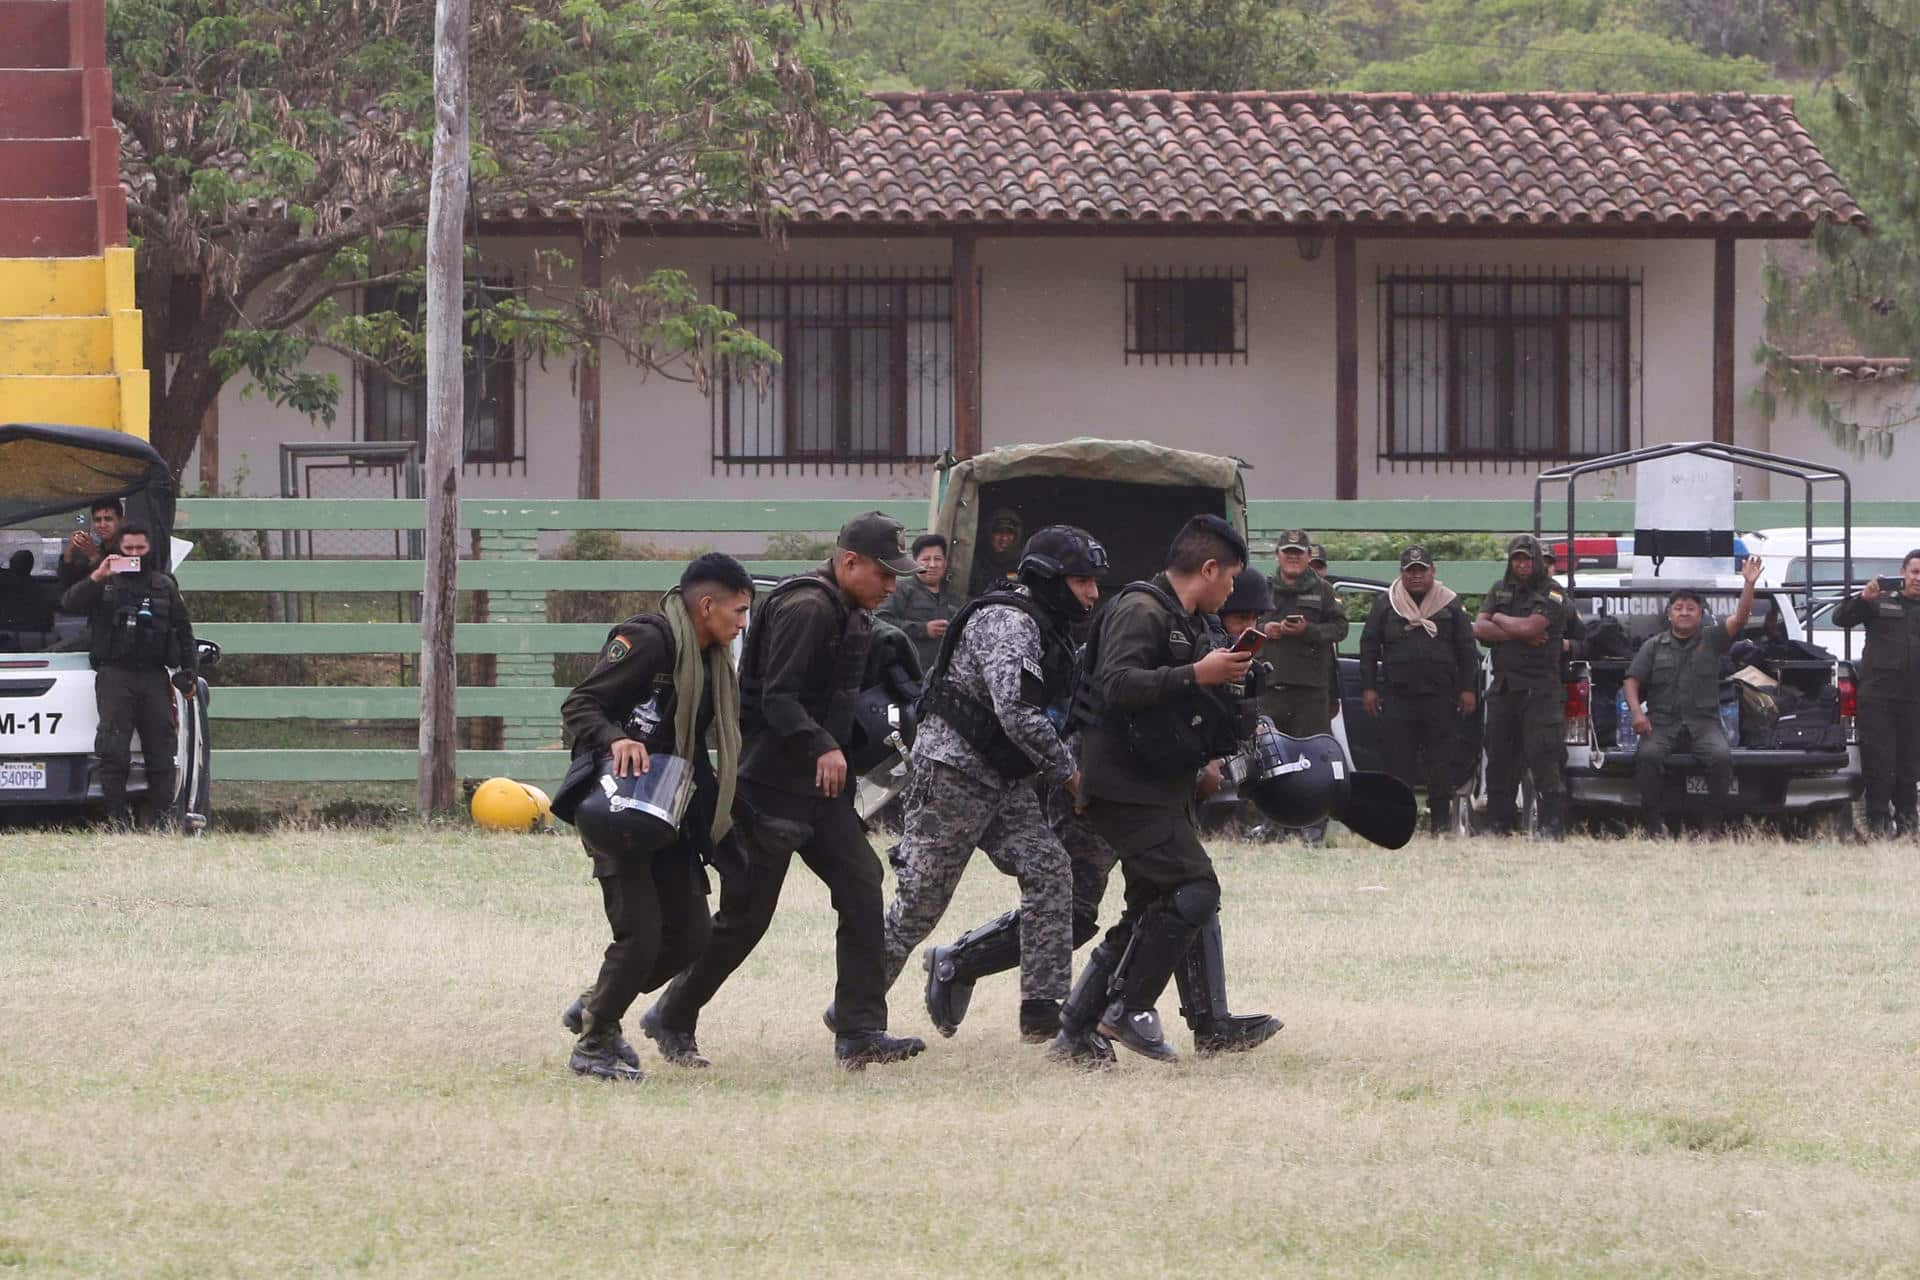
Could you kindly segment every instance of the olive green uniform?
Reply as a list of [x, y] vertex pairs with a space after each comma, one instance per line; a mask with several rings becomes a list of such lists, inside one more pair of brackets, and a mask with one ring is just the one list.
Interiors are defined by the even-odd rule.
[[1651, 828], [1658, 824], [1663, 805], [1664, 768], [1671, 754], [1687, 749], [1706, 766], [1710, 800], [1716, 818], [1724, 812], [1730, 797], [1733, 774], [1730, 745], [1719, 716], [1720, 662], [1733, 643], [1724, 625], [1707, 615], [1699, 631], [1683, 641], [1668, 630], [1647, 640], [1635, 655], [1625, 675], [1638, 681], [1653, 731], [1640, 739], [1635, 755], [1635, 776], [1641, 799], [1643, 821]]
[[943, 639], [927, 635], [927, 623], [934, 621], [951, 621], [965, 602], [957, 590], [945, 589], [937, 593], [931, 590], [918, 578], [901, 578], [892, 595], [875, 610], [875, 617], [893, 625], [907, 636], [919, 658], [922, 675], [932, 670]]
[[1334, 687], [1336, 650], [1349, 631], [1351, 625], [1331, 585], [1310, 568], [1292, 583], [1277, 574], [1269, 579], [1275, 607], [1262, 624], [1297, 614], [1307, 621], [1307, 630], [1299, 635], [1267, 640], [1261, 656], [1273, 665], [1260, 705], [1281, 733], [1297, 737], [1331, 732], [1331, 703], [1338, 693]]
[[1870, 603], [1856, 596], [1840, 604], [1834, 615], [1835, 624], [1846, 628], [1865, 627], [1866, 644], [1858, 669], [1860, 680], [1857, 720], [1865, 794], [1866, 817], [1871, 831], [1881, 835], [1889, 830], [1889, 809], [1902, 834], [1920, 833], [1916, 815], [1917, 790], [1920, 786], [1920, 602], [1895, 593], [1885, 593]]
[[1544, 827], [1556, 828], [1564, 812], [1565, 698], [1562, 676], [1562, 646], [1573, 610], [1566, 593], [1545, 574], [1520, 582], [1508, 574], [1485, 596], [1482, 614], [1523, 618], [1539, 614], [1549, 619], [1545, 644], [1534, 646], [1515, 639], [1491, 645], [1493, 673], [1486, 700], [1485, 735], [1489, 823], [1495, 831], [1511, 833], [1515, 827], [1517, 790], [1524, 774], [1531, 771]]
[[[1477, 690], [1478, 652], [1472, 636], [1471, 621], [1455, 600], [1430, 618], [1434, 631], [1400, 617], [1386, 594], [1376, 602], [1362, 630], [1359, 663], [1362, 689], [1380, 693], [1384, 735], [1382, 745], [1389, 772], [1411, 787], [1425, 781], [1431, 828], [1437, 832], [1450, 829], [1452, 794], [1458, 780], [1460, 695]], [[1423, 758], [1424, 772], [1415, 767]]]

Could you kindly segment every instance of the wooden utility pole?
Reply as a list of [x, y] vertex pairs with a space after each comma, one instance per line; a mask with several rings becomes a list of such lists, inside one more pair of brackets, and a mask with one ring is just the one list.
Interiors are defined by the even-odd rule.
[[425, 584], [420, 657], [421, 709], [419, 752], [418, 805], [423, 816], [450, 810], [455, 802], [457, 666], [454, 645], [458, 541], [458, 486], [464, 417], [463, 337], [463, 232], [469, 190], [469, 152], [467, 58], [470, 0], [436, 0], [434, 66], [435, 120], [427, 243], [427, 347]]

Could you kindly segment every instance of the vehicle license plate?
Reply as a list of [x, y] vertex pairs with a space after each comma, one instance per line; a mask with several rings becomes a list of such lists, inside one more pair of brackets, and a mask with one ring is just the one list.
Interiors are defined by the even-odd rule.
[[[1685, 778], [1685, 793], [1691, 795], [1709, 795], [1708, 779], [1701, 775], [1690, 775]], [[1737, 776], [1731, 781], [1729, 795], [1737, 796], [1740, 790]]]
[[0, 790], [45, 790], [47, 786], [47, 770], [45, 762], [0, 761]]

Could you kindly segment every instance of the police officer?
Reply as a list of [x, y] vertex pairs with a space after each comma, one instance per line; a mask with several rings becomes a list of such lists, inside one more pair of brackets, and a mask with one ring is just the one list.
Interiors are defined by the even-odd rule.
[[1273, 666], [1270, 684], [1260, 703], [1279, 731], [1294, 737], [1328, 733], [1331, 729], [1333, 689], [1330, 683], [1334, 654], [1349, 631], [1350, 623], [1331, 585], [1310, 567], [1311, 543], [1307, 532], [1295, 528], [1285, 532], [1277, 548], [1278, 573], [1269, 581], [1274, 602], [1271, 619], [1263, 627], [1268, 640], [1262, 656]]
[[1905, 555], [1897, 591], [1876, 577], [1859, 594], [1842, 603], [1833, 615], [1836, 626], [1865, 628], [1865, 650], [1858, 667], [1860, 677], [1857, 722], [1865, 787], [1866, 816], [1870, 835], [1920, 834], [1920, 821], [1916, 817], [1916, 789], [1920, 784], [1920, 548]]
[[998, 508], [991, 516], [980, 538], [969, 581], [969, 594], [976, 596], [995, 586], [1015, 579], [1021, 554], [1023, 523], [1017, 512], [1011, 508]]
[[159, 821], [173, 801], [177, 774], [174, 688], [191, 697], [197, 689], [196, 651], [189, 616], [173, 577], [150, 567], [151, 539], [145, 527], [129, 526], [118, 531], [118, 552], [102, 556], [88, 574], [66, 591], [61, 602], [62, 611], [88, 616], [98, 716], [95, 750], [109, 824], [123, 828], [131, 824], [126, 788], [131, 765], [131, 737], [139, 733], [147, 778], [144, 822]]
[[1471, 623], [1453, 591], [1435, 579], [1432, 558], [1424, 546], [1414, 545], [1402, 550], [1399, 577], [1374, 605], [1362, 630], [1359, 661], [1364, 711], [1371, 716], [1385, 716], [1384, 746], [1389, 772], [1413, 787], [1421, 776], [1415, 762], [1424, 753], [1430, 831], [1437, 836], [1451, 831], [1453, 793], [1457, 780], [1458, 718], [1474, 713], [1479, 659]]
[[871, 610], [891, 593], [898, 575], [914, 572], [898, 521], [876, 511], [851, 520], [840, 530], [832, 559], [810, 573], [787, 579], [769, 593], [747, 633], [740, 665], [742, 753], [731, 838], [747, 864], [740, 874], [725, 877], [710, 941], [698, 959], [672, 982], [642, 1023], [691, 1038], [701, 1010], [765, 935], [794, 853], [828, 886], [839, 922], [836, 939], [837, 983], [826, 1021], [834, 1033], [836, 1058], [849, 1068], [907, 1059], [925, 1049], [920, 1039], [887, 1035], [882, 869], [855, 811], [846, 755], [870, 649]]
[[1639, 741], [1635, 754], [1635, 777], [1641, 800], [1641, 819], [1647, 835], [1660, 835], [1664, 824], [1664, 767], [1675, 750], [1687, 750], [1705, 762], [1713, 828], [1719, 827], [1728, 806], [1733, 776], [1731, 747], [1719, 715], [1722, 660], [1748, 621], [1762, 560], [1750, 555], [1741, 568], [1744, 586], [1733, 615], [1717, 626], [1706, 612], [1705, 596], [1687, 587], [1671, 592], [1666, 609], [1668, 629], [1644, 642], [1629, 665], [1624, 682], [1624, 692]]
[[1493, 831], [1511, 835], [1517, 823], [1516, 796], [1523, 772], [1532, 771], [1541, 833], [1553, 838], [1563, 834], [1565, 803], [1565, 700], [1562, 676], [1564, 642], [1573, 610], [1565, 592], [1550, 578], [1538, 538], [1522, 533], [1509, 540], [1507, 572], [1486, 596], [1472, 626], [1475, 638], [1492, 649], [1493, 677], [1488, 690], [1485, 729], [1489, 822]]
[[[563, 1024], [579, 1036], [568, 1063], [574, 1073], [605, 1079], [638, 1081], [637, 1056], [621, 1034], [621, 1021], [638, 993], [656, 989], [699, 956], [711, 933], [702, 861], [729, 829], [740, 747], [738, 691], [730, 646], [745, 624], [754, 593], [748, 571], [732, 556], [709, 552], [691, 562], [656, 611], [635, 615], [613, 628], [592, 671], [562, 703], [562, 717], [575, 759], [607, 757], [617, 778], [649, 772], [657, 755], [691, 762], [695, 787], [677, 842], [643, 855], [606, 838], [584, 838], [612, 934], [596, 982], [563, 1013]], [[657, 1026], [645, 1028], [670, 1062], [697, 1067], [709, 1065], [690, 1035], [678, 1035]], [[709, 758], [708, 737], [716, 727], [714, 760]]]
[[1164, 1037], [1155, 1005], [1183, 958], [1218, 909], [1220, 888], [1195, 822], [1196, 771], [1217, 786], [1219, 760], [1245, 736], [1243, 709], [1224, 689], [1247, 678], [1252, 655], [1225, 646], [1225, 636], [1206, 619], [1223, 606], [1247, 557], [1245, 540], [1225, 519], [1207, 514], [1189, 519], [1170, 546], [1165, 571], [1150, 582], [1129, 584], [1105, 610], [1091, 638], [1075, 715], [1085, 723], [1082, 785], [1089, 822], [1119, 857], [1125, 885], [1125, 912], [1092, 953], [1063, 1011], [1056, 1054], [1082, 1057], [1081, 1043], [1091, 1031], [1148, 1057], [1168, 1061], [1177, 1056]]
[[[1021, 904], [1009, 941], [1017, 939], [1021, 972], [1020, 1030], [1023, 1038], [1044, 1043], [1054, 1037], [1071, 980], [1072, 877], [1068, 856], [1044, 815], [1033, 779], [1062, 787], [1072, 799], [1079, 795], [1080, 772], [1060, 733], [1071, 692], [1074, 656], [1071, 628], [1086, 618], [1099, 595], [1098, 581], [1107, 564], [1104, 548], [1081, 529], [1062, 525], [1039, 530], [1025, 545], [1016, 583], [990, 590], [961, 609], [929, 675], [904, 803], [904, 831], [899, 851], [897, 892], [885, 918], [888, 984], [943, 915], [976, 844], [1021, 885]], [[936, 947], [926, 954], [930, 984], [941, 980]], [[957, 1023], [936, 1019], [936, 1026], [949, 1036]]]
[[918, 568], [914, 576], [901, 579], [895, 590], [875, 613], [876, 618], [889, 622], [905, 634], [915, 647], [922, 673], [931, 670], [950, 622], [962, 605], [958, 591], [948, 590], [947, 538], [937, 533], [925, 533], [916, 538], [911, 547]]

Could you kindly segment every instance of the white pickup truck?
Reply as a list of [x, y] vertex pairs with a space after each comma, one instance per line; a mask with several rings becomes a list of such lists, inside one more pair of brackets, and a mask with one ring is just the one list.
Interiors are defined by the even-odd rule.
[[[121, 499], [130, 520], [149, 528], [170, 569], [192, 548], [172, 538], [174, 489], [171, 472], [147, 443], [122, 433], [72, 426], [0, 424], [0, 823], [47, 811], [83, 812], [102, 800], [93, 753], [98, 722], [86, 619], [59, 612], [58, 562], [68, 538], [87, 521], [88, 507], [98, 499]], [[178, 730], [173, 814], [180, 831], [204, 830], [209, 810], [208, 686], [201, 680], [194, 695], [174, 694]], [[136, 735], [128, 792], [141, 796], [148, 786], [143, 747]], [[197, 647], [202, 668], [218, 660], [218, 647], [202, 640]]]

